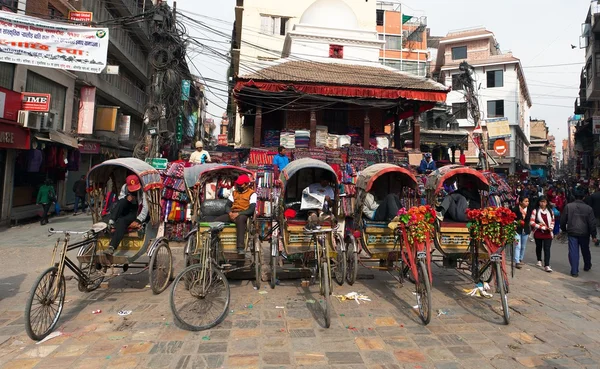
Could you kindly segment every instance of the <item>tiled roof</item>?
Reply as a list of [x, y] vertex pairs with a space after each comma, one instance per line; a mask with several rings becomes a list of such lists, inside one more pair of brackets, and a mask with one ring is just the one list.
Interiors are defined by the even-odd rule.
[[394, 70], [388, 67], [380, 66], [371, 66], [351, 64], [316, 62], [310, 61], [285, 61], [278, 64], [261, 69], [248, 74], [239, 76], [240, 80], [266, 81], [273, 82], [312, 83], [366, 87], [419, 90], [430, 91], [448, 91], [445, 86], [432, 80], [407, 73]]

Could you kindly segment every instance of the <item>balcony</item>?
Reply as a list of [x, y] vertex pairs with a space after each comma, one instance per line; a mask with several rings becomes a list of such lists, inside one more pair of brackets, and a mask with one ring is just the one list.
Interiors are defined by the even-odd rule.
[[[115, 26], [110, 28], [109, 33], [110, 46], [114, 46], [109, 48], [109, 53], [114, 54], [117, 59], [124, 59], [128, 61], [122, 65], [129, 70], [139, 79], [145, 82], [148, 80], [148, 71], [147, 56], [139, 46], [139, 42], [134, 41], [127, 30], [122, 27]], [[86, 9], [93, 12], [95, 21], [100, 22], [110, 21], [114, 19], [106, 8], [104, 7], [102, 2], [95, 0], [87, 0], [84, 4]]]
[[[139, 2], [138, 0], [111, 0], [107, 3], [118, 13], [119, 17], [126, 17], [133, 16], [144, 13], [153, 7], [152, 1], [144, 0], [146, 2], [145, 7], [146, 8], [138, 6]], [[135, 33], [138, 38], [142, 41], [143, 45], [147, 48], [151, 47], [148, 28], [146, 22], [134, 22], [127, 25], [129, 30]]]
[[144, 114], [147, 98], [146, 93], [126, 78], [121, 75], [95, 74], [77, 72], [78, 78], [87, 82], [93, 86], [97, 87], [97, 94], [110, 101], [116, 106], [120, 106], [141, 116]]
[[590, 5], [590, 11], [592, 30], [594, 32], [600, 32], [600, 3], [597, 1], [592, 1]]

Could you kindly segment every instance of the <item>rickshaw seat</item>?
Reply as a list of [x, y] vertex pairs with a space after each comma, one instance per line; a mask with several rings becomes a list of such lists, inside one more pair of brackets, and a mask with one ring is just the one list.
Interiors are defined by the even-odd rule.
[[447, 221], [441, 221], [440, 226], [443, 227], [451, 227], [455, 228], [462, 227], [466, 228], [466, 222]]
[[364, 219], [365, 227], [387, 228], [390, 222], [388, 221], [376, 221]]

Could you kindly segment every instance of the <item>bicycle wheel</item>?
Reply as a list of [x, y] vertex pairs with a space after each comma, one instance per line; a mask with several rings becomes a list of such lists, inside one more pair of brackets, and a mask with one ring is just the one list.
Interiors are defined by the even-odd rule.
[[322, 295], [323, 299], [321, 305], [324, 313], [325, 323], [325, 328], [329, 328], [331, 321], [331, 299], [330, 278], [328, 264], [325, 260], [321, 265], [320, 276], [320, 287], [322, 291]]
[[198, 262], [191, 256], [194, 255], [197, 251], [196, 252], [196, 248], [197, 240], [196, 235], [195, 233], [189, 236], [187, 241], [186, 246], [184, 249], [184, 264], [186, 268], [196, 262]]
[[261, 256], [260, 258], [261, 252], [260, 254], [261, 250], [260, 240], [258, 235], [256, 235], [255, 234], [253, 243], [254, 251], [254, 258], [255, 280], [255, 287], [260, 290], [261, 284]]
[[427, 272], [425, 263], [422, 260], [417, 262], [418, 278], [419, 280], [415, 284], [418, 308], [420, 317], [425, 325], [429, 323], [431, 319], [431, 308], [432, 304], [431, 289], [428, 270]]
[[66, 292], [65, 279], [63, 275], [57, 276], [58, 267], [50, 267], [40, 275], [34, 284], [30, 292], [25, 309], [24, 315], [25, 321], [25, 328], [28, 336], [33, 340], [38, 341], [44, 338], [53, 331], [57, 324], [63, 308]]
[[348, 256], [346, 278], [349, 285], [353, 285], [357, 279], [358, 269], [358, 253], [356, 239], [350, 235], [346, 244], [347, 256]]
[[271, 273], [270, 286], [273, 290], [275, 288], [277, 280], [276, 272], [277, 268], [278, 243], [278, 239], [274, 234], [271, 238], [271, 252], [270, 261]]
[[510, 313], [508, 303], [508, 298], [505, 284], [500, 262], [494, 262], [495, 266], [496, 280], [497, 286], [500, 294], [502, 306], [504, 323], [507, 325], [510, 323]]
[[157, 248], [154, 251], [150, 260], [149, 266], [149, 283], [154, 294], [159, 294], [167, 288], [170, 281], [170, 278], [173, 272], [172, 263], [172, 254], [170, 248], [166, 242], [161, 242]]
[[334, 248], [336, 252], [336, 256], [335, 265], [334, 271], [333, 271], [336, 282], [341, 286], [344, 282], [346, 278], [347, 268], [347, 251], [342, 251], [342, 240], [339, 234], [335, 233], [332, 238], [334, 242]]
[[[230, 288], [226, 277], [215, 265], [211, 264], [208, 268], [201, 264], [195, 264], [185, 268], [176, 278], [170, 296], [170, 302], [171, 310], [175, 318], [181, 325], [185, 329], [192, 331], [199, 331], [211, 328], [217, 325], [223, 321], [227, 315], [230, 297]], [[201, 273], [204, 269], [205, 274], [204, 278], [201, 278]]]

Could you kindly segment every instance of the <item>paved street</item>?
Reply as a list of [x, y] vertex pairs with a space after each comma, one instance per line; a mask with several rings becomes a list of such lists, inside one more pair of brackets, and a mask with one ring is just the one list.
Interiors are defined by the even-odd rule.
[[[53, 239], [44, 234], [46, 228], [33, 224], [0, 231], [0, 248], [5, 262], [0, 273], [0, 366], [6, 368], [289, 368], [304, 366], [312, 368], [507, 368], [530, 367], [566, 368], [600, 368], [600, 269], [595, 269], [577, 279], [570, 278], [565, 244], [553, 244], [554, 273], [548, 274], [529, 264], [512, 279], [510, 300], [512, 315], [511, 325], [503, 326], [497, 296], [488, 301], [466, 296], [463, 290], [473, 285], [452, 270], [444, 270], [434, 265], [434, 316], [430, 325], [424, 327], [411, 307], [415, 302], [411, 283], [401, 287], [385, 273], [374, 272], [375, 279], [362, 279], [354, 286], [336, 287], [334, 292], [342, 294], [355, 291], [368, 295], [373, 301], [358, 305], [352, 301], [340, 302], [334, 299], [331, 329], [320, 327], [321, 316], [318, 307], [318, 287], [301, 288], [299, 281], [285, 281], [273, 291], [269, 287], [256, 291], [248, 281], [232, 281], [230, 314], [221, 325], [209, 331], [193, 333], [179, 329], [173, 322], [166, 293], [154, 297], [147, 286], [147, 274], [112, 281], [110, 288], [87, 294], [78, 292], [75, 281], [68, 281], [66, 303], [58, 328], [62, 335], [39, 345], [31, 341], [24, 332], [23, 313], [28, 292], [35, 278], [48, 266]], [[54, 218], [51, 227], [81, 230], [90, 225], [88, 216]], [[181, 270], [181, 248], [174, 248], [177, 272]], [[534, 244], [529, 242], [527, 262], [534, 261]], [[133, 310], [128, 317], [117, 316], [118, 310]], [[600, 259], [600, 248], [593, 248], [594, 260]], [[93, 310], [101, 310], [101, 314], [93, 315]]]

